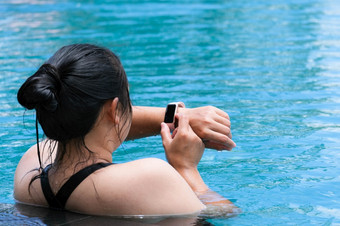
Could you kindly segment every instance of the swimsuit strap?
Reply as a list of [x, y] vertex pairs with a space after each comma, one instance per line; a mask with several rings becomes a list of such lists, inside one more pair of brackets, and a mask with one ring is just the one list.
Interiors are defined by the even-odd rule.
[[48, 164], [43, 170], [40, 177], [42, 190], [44, 194], [45, 198], [47, 201], [50, 207], [58, 208], [57, 207], [61, 205], [60, 204], [56, 199], [50, 186], [48, 178], [48, 172], [50, 169], [51, 168], [51, 164]]
[[67, 201], [69, 197], [79, 184], [91, 174], [97, 170], [113, 164], [114, 163], [98, 163], [86, 167], [70, 177], [67, 182], [63, 185], [56, 195], [54, 195], [49, 183], [48, 176], [48, 172], [51, 168], [51, 164], [50, 164], [43, 169], [41, 176], [41, 184], [44, 195], [50, 207], [60, 209], [64, 209]]

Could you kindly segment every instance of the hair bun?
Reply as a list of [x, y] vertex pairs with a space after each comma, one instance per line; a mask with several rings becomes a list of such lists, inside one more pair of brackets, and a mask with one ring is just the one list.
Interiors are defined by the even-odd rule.
[[18, 100], [21, 105], [28, 109], [37, 109], [37, 110], [42, 108], [50, 112], [54, 112], [58, 107], [58, 96], [60, 91], [61, 85], [59, 74], [57, 68], [52, 65], [48, 64], [43, 64], [36, 73], [29, 77], [21, 87], [18, 92]]

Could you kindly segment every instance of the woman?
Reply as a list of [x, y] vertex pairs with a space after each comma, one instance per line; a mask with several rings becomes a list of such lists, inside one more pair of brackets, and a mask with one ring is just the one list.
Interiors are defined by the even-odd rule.
[[[28, 78], [18, 91], [18, 102], [27, 109], [36, 109], [36, 123], [37, 143], [26, 152], [19, 163], [15, 174], [14, 191], [15, 199], [24, 203], [61, 209], [82, 213], [98, 215], [181, 215], [198, 213], [208, 205], [228, 207], [226, 212], [233, 212], [233, 207], [228, 200], [209, 190], [201, 178], [197, 168], [205, 147], [201, 139], [206, 140], [206, 146], [217, 149], [232, 149], [235, 145], [231, 139], [229, 116], [221, 110], [210, 107], [194, 109], [181, 109], [177, 115], [178, 123], [176, 135], [172, 136], [167, 125], [161, 122], [164, 115], [164, 108], [132, 107], [129, 96], [128, 83], [125, 72], [117, 56], [107, 49], [87, 44], [76, 44], [61, 48], [34, 74]], [[159, 159], [149, 158], [118, 164], [112, 164], [112, 154], [126, 138], [131, 139], [148, 136], [159, 132], [160, 126], [164, 147], [169, 164]], [[38, 143], [38, 121], [48, 139]], [[200, 114], [209, 115], [201, 118]]]

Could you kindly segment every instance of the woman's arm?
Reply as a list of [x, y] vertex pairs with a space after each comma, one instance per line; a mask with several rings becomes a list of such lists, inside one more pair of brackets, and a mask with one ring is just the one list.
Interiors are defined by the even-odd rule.
[[177, 115], [179, 125], [175, 133], [171, 134], [168, 126], [164, 123], [161, 124], [161, 134], [166, 155], [168, 161], [186, 181], [199, 198], [207, 207], [203, 213], [205, 214], [223, 217], [228, 217], [236, 214], [240, 212], [238, 208], [230, 201], [217, 193], [209, 189], [207, 185], [204, 182], [197, 168], [197, 166], [204, 152], [204, 145], [201, 139], [194, 133], [189, 124], [187, 117], [183, 115]]
[[[179, 108], [179, 112], [187, 117], [190, 125], [194, 132], [203, 140], [206, 147], [218, 150], [230, 150], [237, 145], [232, 140], [232, 136], [230, 128], [230, 120], [228, 114], [217, 108], [210, 106], [194, 108]], [[133, 115], [131, 128], [127, 140], [136, 139], [159, 134], [161, 129], [160, 124], [164, 121], [165, 108], [153, 107], [149, 107], [133, 106]]]
[[128, 140], [138, 139], [141, 138], [156, 135], [158, 135], [160, 131], [160, 125], [163, 120], [164, 120], [165, 108], [153, 107], [137, 106], [133, 106], [132, 123], [127, 139]]

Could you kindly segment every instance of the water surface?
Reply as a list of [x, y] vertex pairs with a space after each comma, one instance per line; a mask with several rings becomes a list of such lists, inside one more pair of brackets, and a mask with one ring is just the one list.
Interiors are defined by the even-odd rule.
[[[35, 142], [33, 113], [24, 111], [16, 101], [16, 93], [23, 81], [60, 47], [67, 44], [88, 42], [108, 47], [119, 55], [126, 69], [130, 83], [131, 96], [135, 105], [164, 106], [169, 102], [182, 100], [189, 107], [212, 105], [225, 110], [231, 116], [233, 137], [238, 146], [231, 152], [218, 152], [207, 149], [200, 164], [201, 175], [211, 188], [234, 201], [244, 211], [240, 216], [230, 219], [207, 219], [214, 225], [326, 224], [340, 224], [340, 153], [340, 2], [328, 0], [274, 1], [183, 1], [114, 1], [48, 1], [9, 0], [0, 2], [0, 137], [0, 203], [13, 204], [13, 177], [16, 165], [27, 148]], [[125, 143], [113, 156], [115, 162], [123, 162], [151, 156], [165, 159], [160, 136]]]

